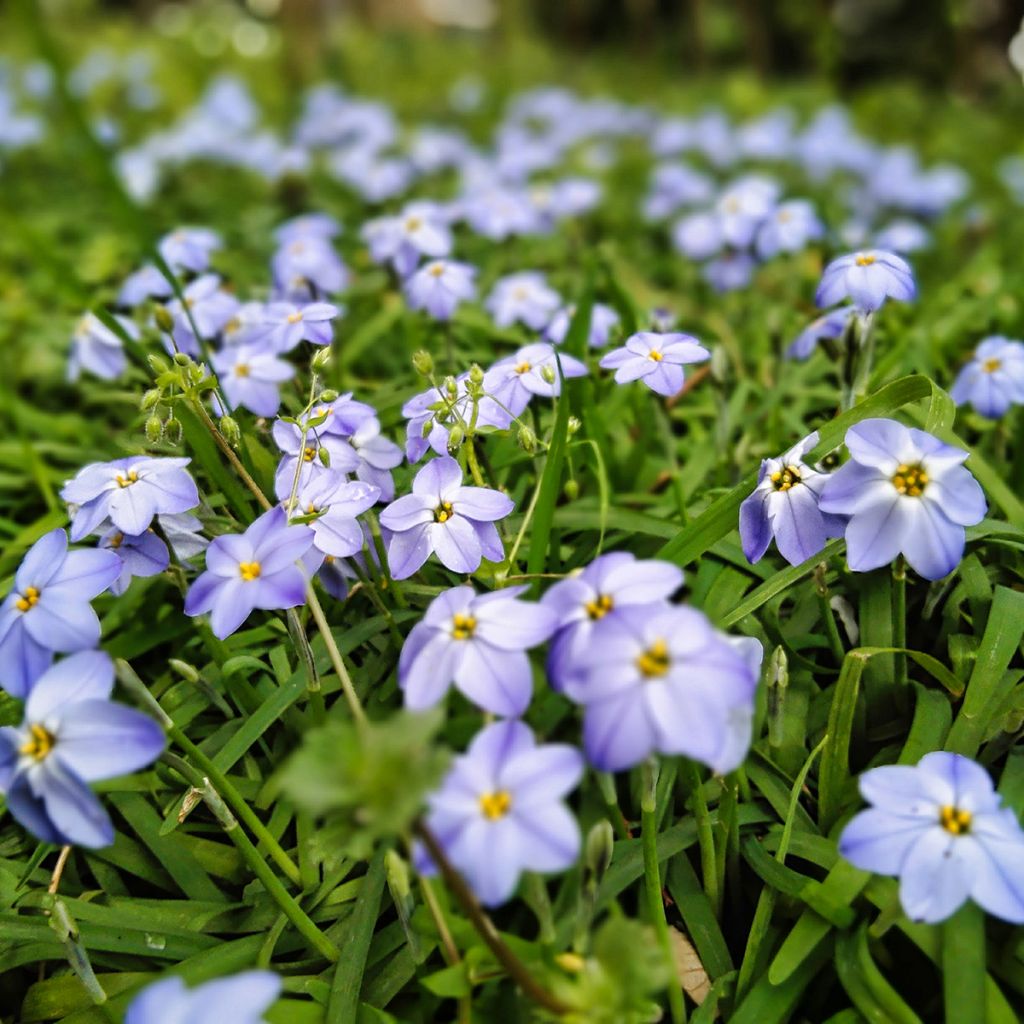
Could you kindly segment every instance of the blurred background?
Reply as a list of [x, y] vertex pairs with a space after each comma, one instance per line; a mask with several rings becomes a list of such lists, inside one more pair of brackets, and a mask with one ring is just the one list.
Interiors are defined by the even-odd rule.
[[258, 57], [281, 46], [281, 35], [299, 55], [296, 71], [309, 59], [302, 48], [326, 46], [339, 26], [356, 23], [381, 33], [466, 36], [490, 43], [525, 34], [553, 44], [569, 56], [608, 50], [685, 75], [744, 67], [762, 76], [825, 76], [842, 90], [881, 78], [911, 78], [928, 87], [978, 93], [1009, 80], [1015, 73], [1008, 58], [1009, 42], [1020, 27], [1024, 6], [1019, 0], [193, 0], [32, 0], [63, 24], [103, 12], [153, 26], [165, 36], [191, 37], [199, 51], [213, 58], [233, 50], [243, 57]]

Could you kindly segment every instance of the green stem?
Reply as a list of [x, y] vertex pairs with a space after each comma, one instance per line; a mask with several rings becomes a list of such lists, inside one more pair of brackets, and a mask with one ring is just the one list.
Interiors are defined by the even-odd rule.
[[702, 786], [699, 770], [694, 762], [689, 762], [689, 771], [691, 782], [694, 811], [697, 827], [704, 889], [716, 917], [720, 915], [721, 905], [720, 891], [717, 880], [715, 847], [711, 821]]
[[642, 764], [641, 822], [645, 888], [648, 912], [669, 968], [668, 997], [673, 1024], [683, 1024], [686, 1020], [685, 1000], [680, 982], [665, 912], [657, 848], [656, 786], [657, 782], [657, 766], [651, 759]]
[[357, 694], [321, 605], [311, 583], [307, 583], [306, 591], [307, 603], [324, 641], [332, 665], [341, 683], [343, 692], [357, 726], [362, 730], [367, 726], [367, 718], [361, 702]]
[[826, 580], [827, 563], [821, 562], [814, 570], [814, 582], [817, 595], [821, 618], [829, 644], [829, 646], [837, 665], [841, 665], [845, 656], [845, 652], [833, 609], [830, 602], [829, 590]]
[[[899, 554], [892, 566], [893, 583], [892, 596], [893, 647], [906, 649], [906, 562], [903, 555]], [[902, 694], [902, 687], [906, 684], [908, 667], [906, 654], [901, 652], [894, 655], [894, 678], [898, 694]]]
[[340, 959], [340, 950], [317, 927], [270, 869], [255, 846], [240, 827], [238, 822], [209, 779], [193, 768], [186, 761], [166, 752], [160, 758], [180, 774], [199, 794], [252, 871], [304, 939], [332, 964]]
[[120, 682], [144, 703], [148, 706], [161, 723], [169, 737], [193, 760], [200, 771], [210, 780], [232, 809], [265, 847], [271, 857], [294, 884], [301, 885], [301, 874], [299, 868], [283, 849], [266, 826], [251, 809], [225, 774], [208, 755], [187, 736], [170, 718], [128, 662], [118, 658], [115, 662], [116, 675]]

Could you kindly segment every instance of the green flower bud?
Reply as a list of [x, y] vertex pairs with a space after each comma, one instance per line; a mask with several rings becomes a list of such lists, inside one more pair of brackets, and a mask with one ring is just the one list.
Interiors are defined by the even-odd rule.
[[528, 453], [532, 453], [536, 450], [537, 444], [537, 439], [533, 430], [524, 424], [521, 424], [517, 433], [517, 441], [521, 448]]
[[169, 369], [169, 365], [165, 359], [159, 356], [150, 354], [147, 358], [148, 363], [153, 371], [158, 374], [166, 373]]
[[428, 351], [420, 349], [412, 357], [413, 366], [417, 373], [424, 377], [428, 377], [433, 373], [434, 367], [434, 362], [431, 355]]
[[311, 362], [311, 367], [314, 372], [320, 372], [328, 366], [332, 358], [332, 354], [330, 346], [326, 346], [319, 349], [314, 355]]
[[586, 873], [587, 884], [599, 885], [611, 862], [614, 843], [614, 835], [612, 824], [605, 818], [598, 821], [590, 830], [586, 838], [584, 853], [584, 866]]
[[570, 479], [566, 481], [563, 490], [566, 498], [571, 501], [575, 500], [579, 494], [579, 485], [576, 479]]
[[183, 429], [180, 421], [171, 415], [164, 424], [164, 431], [167, 441], [173, 445], [177, 445], [181, 443], [183, 435]]
[[449, 376], [445, 378], [443, 385], [445, 393], [453, 400], [457, 397], [457, 383], [454, 377]]
[[580, 429], [582, 425], [581, 420], [575, 416], [569, 416], [567, 423], [567, 428], [568, 436], [571, 437], [575, 435]]
[[469, 380], [475, 384], [482, 384], [484, 377], [484, 372], [478, 363], [474, 363], [471, 367], [469, 375]]
[[337, 400], [339, 396], [337, 390], [329, 389], [322, 392], [319, 397], [320, 402], [329, 404]]
[[318, 450], [318, 457], [321, 463], [326, 467], [330, 468], [330, 455], [326, 448], [320, 447]]
[[554, 384], [557, 378], [556, 370], [551, 365], [546, 365], [541, 368], [541, 376], [544, 381], [550, 385]]
[[728, 354], [722, 345], [717, 345], [711, 350], [710, 369], [711, 375], [714, 380], [719, 383], [723, 383], [728, 379], [730, 366]]
[[240, 441], [240, 430], [236, 421], [231, 416], [223, 416], [219, 421], [219, 430], [224, 437], [232, 447], [237, 447]]
[[192, 360], [190, 356], [182, 352], [176, 352], [173, 357], [174, 363], [180, 366], [188, 366], [192, 364]]
[[461, 426], [455, 424], [450, 431], [447, 444], [448, 450], [451, 454], [459, 450], [464, 440], [466, 434]]
[[195, 667], [188, 663], [179, 659], [169, 657], [168, 662], [169, 666], [186, 680], [194, 684], [200, 682], [200, 677], [198, 672]]
[[173, 329], [174, 325], [174, 321], [172, 316], [165, 306], [161, 304], [156, 304], [154, 311], [154, 318], [158, 327], [166, 333], [170, 333]]
[[432, 417], [425, 422], [421, 431], [421, 435], [424, 439], [428, 437], [432, 431], [435, 424], [433, 417]]
[[148, 411], [157, 405], [161, 399], [162, 395], [160, 389], [149, 389], [144, 394], [140, 404], [143, 411]]
[[158, 416], [152, 415], [146, 420], [145, 427], [145, 434], [148, 441], [154, 443], [160, 440], [163, 434], [163, 424]]

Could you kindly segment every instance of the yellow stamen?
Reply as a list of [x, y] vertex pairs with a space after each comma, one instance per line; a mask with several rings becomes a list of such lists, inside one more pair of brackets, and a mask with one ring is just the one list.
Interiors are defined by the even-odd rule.
[[982, 365], [983, 372], [991, 374], [999, 370], [1002, 365], [1002, 361], [997, 358], [988, 358]]
[[303, 318], [303, 313], [298, 311], [292, 313], [287, 316], [287, 322], [290, 324], [294, 324], [300, 322]]
[[864, 267], [872, 265], [876, 261], [876, 257], [870, 254], [860, 253], [855, 258], [855, 264], [859, 267]]
[[658, 639], [644, 652], [638, 658], [636, 664], [643, 675], [651, 678], [664, 676], [670, 668], [671, 661], [666, 642], [662, 639]]
[[405, 227], [408, 232], [416, 232], [422, 225], [422, 221], [419, 217], [411, 216], [405, 220]]
[[304, 461], [309, 462], [313, 461], [317, 453], [316, 448], [307, 445], [303, 450], [302, 457]]
[[957, 836], [969, 832], [972, 822], [973, 816], [971, 812], [949, 805], [941, 807], [939, 818], [941, 826], [952, 835]]
[[446, 266], [442, 263], [435, 263], [430, 266], [429, 270], [430, 276], [439, 277], [443, 275]]
[[236, 377], [246, 378], [250, 376], [250, 368], [248, 364], [240, 363], [235, 366], [234, 370]]
[[464, 640], [472, 637], [475, 631], [477, 623], [474, 616], [457, 613], [453, 616], [452, 638], [459, 640]]
[[780, 470], [771, 474], [770, 479], [773, 486], [776, 491], [787, 491], [803, 481], [798, 467], [789, 465]]
[[30, 737], [21, 747], [19, 752], [38, 761], [45, 759], [52, 750], [55, 744], [55, 736], [39, 724], [31, 724], [30, 729]]
[[108, 546], [112, 549], [118, 549], [122, 544], [124, 540], [124, 535], [121, 531], [113, 535], [108, 542]]
[[507, 814], [511, 807], [511, 795], [506, 789], [482, 794], [479, 799], [480, 809], [485, 818], [491, 821], [499, 820]]
[[520, 375], [524, 374], [530, 371], [532, 367], [530, 363], [525, 360], [516, 365], [515, 372]]
[[120, 473], [116, 474], [115, 479], [119, 488], [125, 488], [138, 481], [139, 477], [135, 470], [129, 470], [126, 476]]
[[891, 481], [899, 494], [914, 497], [920, 497], [929, 482], [929, 478], [925, 470], [919, 465], [913, 466], [901, 463], [892, 477]]
[[653, 349], [649, 351], [648, 356], [649, 359], [656, 362], [661, 362], [664, 358], [661, 352]]
[[239, 570], [242, 579], [246, 581], [252, 581], [260, 577], [261, 569], [259, 562], [254, 561], [252, 562], [243, 562], [239, 564]]
[[441, 523], [448, 521], [451, 517], [453, 513], [453, 508], [450, 502], [444, 501], [435, 510], [435, 521]]
[[609, 613], [613, 608], [613, 600], [611, 596], [604, 594], [597, 596], [594, 600], [587, 602], [584, 607], [589, 617], [593, 620], [599, 620]]
[[15, 605], [19, 611], [26, 612], [39, 602], [40, 592], [36, 587], [30, 586], [25, 589], [23, 594], [16, 600]]

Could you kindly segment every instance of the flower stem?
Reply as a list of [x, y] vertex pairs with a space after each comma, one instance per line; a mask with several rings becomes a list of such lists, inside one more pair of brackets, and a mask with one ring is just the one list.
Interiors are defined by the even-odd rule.
[[[906, 562], [903, 554], [898, 554], [892, 566], [892, 576], [893, 580], [892, 597], [893, 647], [906, 649]], [[894, 678], [898, 693], [907, 681], [907, 655], [901, 651], [894, 656]]]
[[710, 817], [702, 786], [702, 781], [696, 764], [689, 762], [689, 770], [701, 858], [702, 877], [706, 894], [716, 917], [721, 913], [721, 900], [717, 877], [714, 839]]
[[662, 892], [657, 845], [656, 791], [657, 777], [657, 764], [652, 760], [646, 760], [641, 767], [641, 823], [645, 889], [648, 912], [669, 968], [668, 997], [673, 1024], [684, 1024], [686, 1017], [685, 1001], [672, 948]]
[[463, 878], [448, 860], [436, 837], [421, 820], [415, 827], [416, 833], [423, 842], [433, 862], [439, 869], [445, 881], [482, 939], [508, 974], [532, 1001], [552, 1013], [563, 1014], [570, 1008], [540, 984], [532, 975], [526, 966], [506, 944]]
[[204, 776], [185, 761], [172, 754], [164, 753], [160, 759], [175, 770], [196, 790], [255, 875], [304, 939], [328, 960], [333, 963], [340, 959], [340, 951], [329, 938], [320, 931], [267, 865], [260, 853], [240, 827], [239, 823], [208, 777]]

